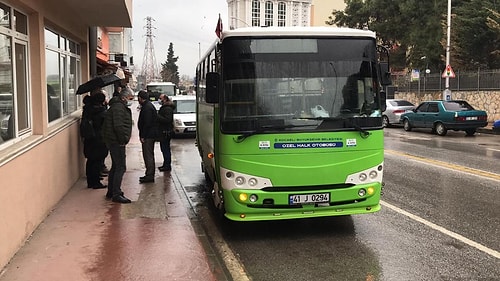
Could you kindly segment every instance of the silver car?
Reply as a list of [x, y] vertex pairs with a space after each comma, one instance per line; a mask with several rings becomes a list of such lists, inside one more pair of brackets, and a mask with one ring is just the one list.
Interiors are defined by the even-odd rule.
[[387, 99], [386, 102], [387, 107], [383, 114], [383, 127], [389, 127], [392, 125], [400, 125], [400, 115], [409, 110], [415, 109], [415, 105], [410, 102], [406, 100], [398, 99]]

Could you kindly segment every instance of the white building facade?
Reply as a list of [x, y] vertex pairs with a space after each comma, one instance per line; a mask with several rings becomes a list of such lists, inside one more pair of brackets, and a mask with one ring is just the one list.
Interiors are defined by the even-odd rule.
[[312, 0], [297, 0], [293, 1], [289, 0], [227, 0], [228, 6], [228, 20], [230, 29], [253, 26], [311, 26], [311, 8]]

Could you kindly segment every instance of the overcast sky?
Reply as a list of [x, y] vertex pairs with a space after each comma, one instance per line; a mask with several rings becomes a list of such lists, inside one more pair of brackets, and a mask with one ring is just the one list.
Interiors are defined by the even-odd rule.
[[157, 65], [166, 61], [169, 43], [173, 42], [174, 54], [179, 57], [177, 64], [179, 68], [179, 74], [194, 77], [195, 69], [199, 59], [200, 51], [202, 56], [216, 40], [215, 30], [220, 12], [224, 27], [227, 28], [227, 4], [226, 0], [133, 0], [133, 39], [132, 44], [135, 69], [136, 74], [139, 74], [142, 67], [146, 42], [146, 17], [150, 16], [155, 20], [152, 21], [153, 31], [153, 43]]

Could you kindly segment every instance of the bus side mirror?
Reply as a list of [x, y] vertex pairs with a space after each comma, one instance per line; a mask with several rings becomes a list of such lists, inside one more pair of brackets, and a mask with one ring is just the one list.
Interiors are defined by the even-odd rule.
[[382, 90], [379, 93], [380, 99], [381, 111], [383, 112], [385, 111], [387, 107], [386, 100], [386, 92]]
[[380, 81], [382, 86], [387, 86], [392, 84], [391, 77], [391, 75], [389, 71], [389, 63], [387, 62], [380, 62], [379, 67]]
[[219, 85], [220, 77], [219, 73], [215, 72], [210, 72], [206, 74], [206, 102], [209, 103], [218, 103], [219, 91]]

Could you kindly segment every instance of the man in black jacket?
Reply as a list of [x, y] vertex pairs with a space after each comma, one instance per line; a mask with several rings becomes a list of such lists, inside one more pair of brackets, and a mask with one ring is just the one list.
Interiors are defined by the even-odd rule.
[[132, 116], [131, 111], [127, 106], [127, 102], [130, 97], [125, 93], [112, 98], [109, 103], [109, 108], [105, 114], [102, 126], [102, 134], [103, 140], [109, 150], [111, 156], [112, 164], [108, 177], [108, 190], [106, 197], [114, 202], [121, 203], [131, 203], [131, 200], [125, 197], [121, 189], [122, 179], [126, 169], [126, 145], [130, 140], [132, 129]]
[[163, 165], [158, 168], [161, 171], [171, 171], [171, 156], [170, 141], [173, 134], [173, 115], [174, 105], [173, 103], [166, 94], [161, 94], [159, 98], [162, 105], [158, 112], [158, 118], [160, 129], [161, 134], [160, 141], [160, 147], [162, 152], [163, 158]]
[[140, 183], [154, 182], [155, 170], [154, 148], [156, 139], [159, 137], [158, 118], [156, 109], [149, 99], [149, 94], [145, 91], [141, 90], [138, 94], [138, 100], [141, 106], [140, 115], [139, 113], [138, 122], [139, 135], [142, 145], [142, 153], [146, 168], [145, 175], [139, 179]]

